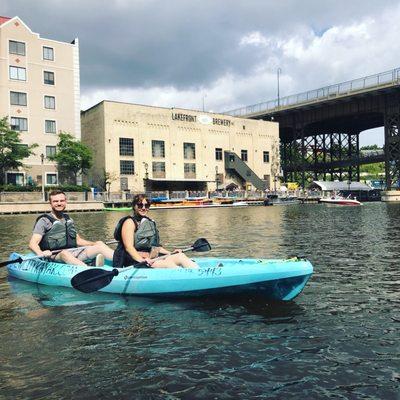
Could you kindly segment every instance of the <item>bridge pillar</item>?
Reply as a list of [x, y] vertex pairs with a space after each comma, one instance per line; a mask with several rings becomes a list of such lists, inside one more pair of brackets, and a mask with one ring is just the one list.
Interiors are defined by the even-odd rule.
[[387, 191], [400, 186], [400, 136], [399, 132], [400, 120], [400, 109], [387, 111], [385, 114], [385, 143], [384, 147], [385, 151], [385, 167], [386, 183]]
[[359, 181], [360, 177], [360, 167], [359, 162], [349, 163], [349, 160], [359, 159], [359, 131], [351, 130], [344, 132], [316, 133], [312, 132], [298, 122], [293, 130], [291, 141], [282, 144], [283, 169], [285, 181], [295, 181], [299, 183], [304, 187], [312, 180], [327, 180], [328, 175], [330, 180], [349, 181]]

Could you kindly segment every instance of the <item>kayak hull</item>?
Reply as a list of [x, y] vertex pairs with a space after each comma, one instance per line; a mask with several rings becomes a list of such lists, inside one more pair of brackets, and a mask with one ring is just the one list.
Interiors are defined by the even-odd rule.
[[[300, 259], [276, 260], [201, 258], [194, 258], [200, 267], [199, 269], [179, 268], [163, 269], [141, 268], [130, 268], [118, 269], [119, 274], [112, 279], [111, 283], [98, 291], [126, 295], [176, 297], [184, 297], [214, 295], [230, 295], [257, 294], [271, 300], [291, 300], [300, 294], [313, 272], [313, 267], [309, 261]], [[33, 259], [8, 265], [8, 272], [11, 277], [50, 286], [72, 287], [71, 280], [78, 273], [87, 270], [87, 267], [50, 262], [38, 259]], [[9, 259], [17, 259], [21, 254], [13, 253]], [[106, 271], [112, 271], [111, 265], [100, 268]], [[21, 258], [27, 258], [33, 255], [28, 255]]]

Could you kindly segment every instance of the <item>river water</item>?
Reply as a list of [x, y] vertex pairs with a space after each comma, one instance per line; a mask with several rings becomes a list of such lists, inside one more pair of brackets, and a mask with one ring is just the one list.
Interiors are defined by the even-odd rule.
[[[0, 270], [0, 399], [267, 399], [400, 399], [400, 204], [369, 203], [359, 207], [337, 207], [320, 204], [262, 207], [152, 211], [152, 215], [158, 222], [164, 246], [171, 247], [191, 245], [198, 237], [206, 237], [214, 248], [207, 256], [274, 258], [305, 256], [314, 264], [314, 273], [303, 292], [293, 302], [270, 305], [260, 298], [240, 298], [166, 300], [117, 296], [99, 293], [83, 294], [70, 289], [57, 289], [7, 279], [6, 267]], [[6, 260], [10, 252], [25, 250], [36, 215], [0, 216], [1, 260]], [[72, 214], [82, 235], [89, 239], [111, 239], [115, 223], [123, 214], [117, 212]]]

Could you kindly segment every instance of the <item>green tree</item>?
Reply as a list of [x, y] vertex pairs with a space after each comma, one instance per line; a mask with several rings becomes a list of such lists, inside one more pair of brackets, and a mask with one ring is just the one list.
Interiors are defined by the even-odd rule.
[[48, 157], [49, 160], [57, 162], [58, 166], [58, 170], [62, 178], [70, 183], [76, 184], [78, 174], [84, 174], [93, 165], [93, 157], [91, 149], [76, 139], [70, 134], [62, 131], [58, 136], [59, 136], [56, 153], [53, 155]]
[[375, 145], [367, 145], [360, 148], [360, 150], [381, 150], [381, 149], [378, 145], [374, 144]]
[[39, 146], [36, 144], [26, 145], [21, 143], [20, 133], [11, 129], [7, 117], [0, 118], [0, 184], [4, 185], [6, 172], [9, 170], [17, 170], [19, 168], [24, 166], [22, 160], [34, 154], [33, 149]]

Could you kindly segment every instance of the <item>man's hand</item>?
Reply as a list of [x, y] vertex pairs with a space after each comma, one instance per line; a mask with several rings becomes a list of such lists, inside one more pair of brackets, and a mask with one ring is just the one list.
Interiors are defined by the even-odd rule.
[[42, 253], [37, 255], [40, 255], [38, 256], [45, 257], [50, 257], [54, 254], [49, 250], [45, 250], [40, 252]]

